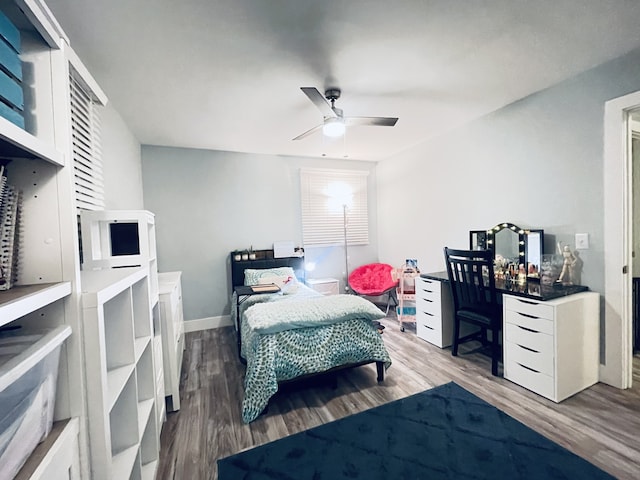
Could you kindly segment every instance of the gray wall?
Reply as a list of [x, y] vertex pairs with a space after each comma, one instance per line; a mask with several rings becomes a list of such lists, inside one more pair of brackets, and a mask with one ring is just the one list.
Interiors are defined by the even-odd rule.
[[[182, 271], [183, 300], [185, 320], [197, 320], [226, 315], [230, 312], [229, 252], [236, 249], [270, 249], [274, 241], [291, 240], [300, 245], [302, 240], [299, 197], [299, 171], [301, 167], [357, 169], [370, 171], [369, 182], [370, 244], [365, 247], [349, 247], [350, 268], [377, 259], [377, 222], [375, 175], [375, 164], [366, 162], [314, 159], [152, 146], [142, 146], [142, 165], [145, 208], [155, 213], [159, 271]], [[309, 277], [332, 277], [342, 279], [344, 270], [344, 253], [341, 246], [305, 250], [307, 262], [317, 262], [318, 268]]]
[[[545, 232], [547, 253], [553, 253], [556, 240], [574, 246], [574, 233], [589, 233], [591, 249], [580, 252], [584, 263], [582, 282], [600, 293], [604, 293], [603, 200], [603, 131], [604, 103], [608, 100], [640, 89], [640, 51], [631, 54], [599, 67], [537, 94], [533, 95], [445, 135], [427, 142], [378, 164], [378, 210], [380, 222], [386, 227], [379, 232], [379, 260], [384, 261], [406, 256], [418, 258], [422, 271], [444, 270], [443, 247], [467, 247], [469, 230], [488, 228], [500, 222], [511, 222], [525, 228], [542, 228]], [[400, 191], [409, 208], [397, 209], [396, 202]]]
[[105, 197], [105, 210], [137, 210], [144, 209], [142, 183], [141, 146], [110, 102], [108, 103], [101, 113], [102, 133], [102, 151]]

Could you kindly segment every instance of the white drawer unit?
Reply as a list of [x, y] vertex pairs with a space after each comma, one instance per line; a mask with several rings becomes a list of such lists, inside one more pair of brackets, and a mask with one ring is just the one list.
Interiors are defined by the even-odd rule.
[[339, 294], [339, 280], [332, 278], [321, 278], [317, 279], [307, 279], [306, 282], [307, 286], [320, 293], [324, 295], [335, 295]]
[[448, 284], [436, 279], [421, 277], [416, 277], [415, 282], [416, 294], [415, 292], [416, 314], [416, 333], [418, 337], [441, 348], [449, 347], [452, 342], [453, 320], [453, 307], [450, 290]]
[[160, 314], [161, 318], [163, 343], [162, 348], [163, 356], [164, 394], [169, 398], [168, 411], [180, 410], [180, 396], [179, 391], [182, 360], [184, 345], [184, 330], [181, 283], [181, 272], [166, 272], [158, 274]]
[[542, 301], [504, 294], [503, 298], [504, 328], [503, 332], [504, 374], [505, 378], [553, 401], [559, 402], [598, 382], [599, 358], [599, 294], [595, 292], [583, 292], [547, 301]]

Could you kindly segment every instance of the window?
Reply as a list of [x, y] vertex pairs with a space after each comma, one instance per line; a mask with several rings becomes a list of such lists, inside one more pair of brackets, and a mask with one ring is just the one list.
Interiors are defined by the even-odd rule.
[[301, 207], [304, 246], [326, 246], [344, 243], [345, 235], [345, 215], [346, 217], [346, 235], [348, 245], [364, 245], [369, 244], [367, 191], [368, 171], [327, 170], [323, 169], [301, 169]]
[[100, 139], [100, 131], [99, 104], [95, 100], [91, 90], [82, 79], [77, 70], [70, 65], [71, 119], [75, 192], [77, 209], [96, 210], [104, 210], [104, 196]]

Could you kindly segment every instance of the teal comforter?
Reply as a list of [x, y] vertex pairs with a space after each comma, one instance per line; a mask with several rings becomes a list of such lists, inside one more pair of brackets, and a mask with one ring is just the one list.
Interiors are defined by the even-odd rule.
[[[324, 297], [301, 284], [299, 290], [293, 295], [272, 294], [256, 295], [248, 298], [241, 306], [241, 334], [242, 338], [241, 353], [247, 362], [244, 386], [245, 392], [242, 408], [242, 417], [245, 424], [253, 421], [266, 407], [270, 398], [278, 391], [278, 382], [293, 379], [303, 375], [325, 371], [337, 366], [368, 361], [382, 361], [387, 369], [391, 364], [391, 360], [380, 335], [371, 320], [385, 316], [376, 307], [362, 298], [350, 295]], [[332, 310], [335, 318], [331, 321], [320, 310], [320, 306]], [[277, 309], [282, 310], [282, 316], [278, 318]]]
[[283, 331], [292, 329], [328, 325], [354, 319], [378, 320], [386, 316], [375, 305], [361, 297], [353, 295], [332, 295], [328, 296], [320, 296], [280, 302], [268, 302], [258, 303], [246, 310], [245, 320], [253, 331], [263, 334]]

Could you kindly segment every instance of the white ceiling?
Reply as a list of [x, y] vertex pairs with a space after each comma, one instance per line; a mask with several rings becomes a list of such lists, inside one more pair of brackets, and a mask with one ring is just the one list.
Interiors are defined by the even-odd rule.
[[[379, 160], [620, 55], [640, 46], [640, 0], [142, 0], [46, 0], [76, 51], [121, 116], [142, 144], [286, 155], [348, 157], [352, 159]], [[319, 133], [295, 142], [292, 138], [322, 122], [322, 114], [301, 91], [302, 87], [342, 88], [342, 98], [335, 103], [348, 116], [381, 116], [400, 117], [396, 127], [351, 127], [344, 141], [330, 142]]]

